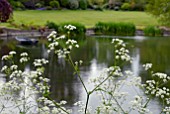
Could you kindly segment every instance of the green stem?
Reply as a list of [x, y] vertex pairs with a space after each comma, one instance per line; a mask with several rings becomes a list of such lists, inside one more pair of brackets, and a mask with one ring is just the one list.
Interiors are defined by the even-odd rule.
[[90, 94], [87, 94], [87, 97], [85, 109], [85, 114], [87, 114], [87, 109], [89, 100]]
[[87, 94], [88, 94], [88, 91], [80, 75], [80, 74], [76, 68], [72, 60], [70, 55], [68, 55], [69, 58], [68, 59], [74, 69], [80, 80]]
[[151, 95], [143, 107], [144, 108], [146, 108], [152, 97]]
[[56, 106], [66, 113], [68, 114], [70, 113], [65, 110], [58, 104], [50, 97], [48, 95], [47, 98], [51, 100], [55, 105]]
[[106, 81], [107, 81], [110, 76], [110, 74], [108, 77], [95, 87], [90, 93], [92, 93], [101, 85]]
[[109, 94], [110, 96], [111, 94], [111, 96], [115, 101], [118, 106], [124, 114], [127, 114], [121, 106], [117, 100], [113, 95], [111, 92], [107, 92], [106, 90], [100, 89], [103, 91]]

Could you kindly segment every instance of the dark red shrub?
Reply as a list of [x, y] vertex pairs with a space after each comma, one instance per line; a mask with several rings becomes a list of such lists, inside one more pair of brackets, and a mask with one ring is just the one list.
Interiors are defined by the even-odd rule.
[[7, 22], [8, 19], [11, 18], [12, 14], [12, 8], [10, 4], [9, 4], [7, 0], [0, 0], [0, 22]]

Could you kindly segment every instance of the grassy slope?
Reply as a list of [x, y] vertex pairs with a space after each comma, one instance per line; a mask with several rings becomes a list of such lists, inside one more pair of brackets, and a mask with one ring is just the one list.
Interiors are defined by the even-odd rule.
[[72, 11], [68, 10], [54, 11], [37, 11], [30, 10], [26, 11], [14, 11], [14, 19], [16, 23], [22, 23], [40, 25], [44, 25], [48, 20], [51, 21], [58, 23], [74, 21], [72, 22], [79, 22], [85, 25], [87, 26], [85, 27], [93, 27], [95, 24], [96, 23], [100, 21], [105, 22], [131, 22], [138, 26], [154, 25], [158, 25], [157, 20], [144, 12], [131, 12], [113, 11], [91, 11], [87, 10], [83, 11], [82, 10]]

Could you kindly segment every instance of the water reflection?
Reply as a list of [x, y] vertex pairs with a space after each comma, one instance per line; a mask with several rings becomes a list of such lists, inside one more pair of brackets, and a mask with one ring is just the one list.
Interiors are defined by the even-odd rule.
[[[17, 45], [15, 42], [11, 41], [9, 42], [0, 42], [0, 56], [7, 54], [11, 50], [15, 50], [19, 53], [25, 51], [29, 53], [31, 57], [31, 62], [36, 58], [46, 58], [50, 60], [49, 64], [46, 67], [46, 71], [45, 75], [51, 79], [50, 86], [51, 84], [51, 90], [52, 96], [55, 100], [59, 101], [60, 100], [64, 100], [68, 101], [68, 107], [73, 107], [73, 103], [80, 100], [85, 100], [86, 98], [85, 92], [78, 78], [73, 75], [73, 70], [71, 66], [63, 59], [57, 59], [57, 57], [52, 54], [48, 55], [47, 51], [46, 44], [42, 43], [37, 46], [25, 46]], [[128, 43], [133, 59], [132, 64], [128, 64], [123, 67], [125, 69], [129, 69], [133, 71], [135, 76], [142, 76], [142, 80], [144, 81], [148, 78], [145, 74], [141, 68], [142, 64], [148, 62], [152, 62], [154, 65], [154, 70], [158, 71], [164, 71], [170, 74], [170, 55], [169, 51], [170, 47], [169, 42], [170, 44], [170, 38], [154, 38], [150, 39], [146, 38], [133, 38], [134, 37], [127, 38], [127, 37], [123, 39]], [[94, 87], [88, 83], [89, 78], [94, 76], [98, 76], [103, 69], [113, 65], [114, 61], [113, 58], [114, 54], [113, 49], [113, 45], [110, 44], [112, 37], [106, 38], [99, 38], [89, 37], [84, 40], [79, 40], [80, 48], [73, 51], [72, 56], [74, 61], [83, 60], [83, 66], [80, 67], [82, 77], [86, 84], [88, 89], [92, 89]], [[98, 99], [94, 93], [91, 97], [90, 105], [96, 106]], [[158, 102], [154, 101], [152, 102], [153, 106], [151, 108], [157, 113], [160, 109]], [[132, 88], [125, 88], [122, 90], [130, 91], [131, 94], [133, 94]], [[0, 75], [0, 81], [5, 81], [1, 73]], [[3, 64], [1, 61], [0, 66], [1, 68]], [[30, 68], [32, 68], [31, 66], [30, 64]], [[142, 90], [138, 90], [139, 92]], [[15, 58], [18, 59], [19, 57]]]
[[132, 56], [133, 60], [132, 65], [131, 63], [132, 68], [131, 68], [133, 73], [134, 73], [135, 76], [139, 76], [140, 70], [140, 52], [139, 48], [136, 48], [136, 50], [135, 48]]

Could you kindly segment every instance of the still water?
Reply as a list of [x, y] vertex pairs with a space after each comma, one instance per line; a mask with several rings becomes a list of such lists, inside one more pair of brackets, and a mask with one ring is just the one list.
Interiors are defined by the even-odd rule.
[[[42, 58], [49, 59], [49, 63], [46, 67], [46, 76], [51, 79], [50, 83], [52, 96], [56, 101], [64, 100], [68, 101], [67, 107], [71, 107], [74, 111], [76, 109], [73, 104], [78, 101], [86, 101], [86, 95], [84, 90], [78, 78], [73, 75], [73, 69], [66, 61], [62, 59], [58, 59], [54, 56], [48, 55], [47, 50], [47, 43], [45, 42], [40, 43], [36, 46], [25, 46], [17, 44], [17, 42], [13, 41], [0, 41], [0, 56], [5, 55], [3, 54], [8, 54], [9, 51], [14, 50], [19, 53], [24, 52], [22, 51], [28, 52], [31, 58], [31, 62], [33, 62], [33, 59]], [[139, 37], [120, 37], [127, 43], [128, 47], [133, 58], [133, 62], [130, 64], [126, 64], [122, 69], [128, 69], [133, 71], [136, 76], [142, 76], [142, 82], [146, 81], [148, 78], [145, 73], [142, 69], [142, 64], [150, 62], [153, 63], [153, 68], [155, 71], [164, 72], [170, 74], [170, 38], [166, 37], [155, 38]], [[96, 36], [94, 37], [88, 37], [84, 39], [78, 41], [80, 46], [80, 49], [73, 50], [72, 57], [74, 61], [82, 60], [83, 64], [80, 68], [82, 77], [88, 89], [93, 89], [92, 85], [88, 84], [89, 77], [94, 77], [99, 75], [102, 69], [106, 68], [113, 65], [113, 56], [114, 54], [113, 49], [113, 45], [111, 45], [111, 41], [113, 37], [102, 37]], [[158, 101], [154, 100], [150, 108], [154, 113], [158, 113], [161, 108]], [[90, 105], [96, 108], [98, 99], [94, 93], [90, 98]], [[133, 94], [131, 90], [127, 88], [124, 88], [128, 91]], [[0, 68], [4, 64], [0, 61]], [[31, 68], [31, 64], [28, 64], [28, 67]], [[0, 80], [3, 81], [3, 77], [0, 77]]]

